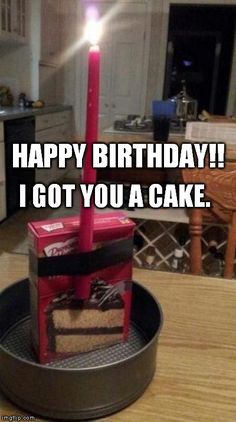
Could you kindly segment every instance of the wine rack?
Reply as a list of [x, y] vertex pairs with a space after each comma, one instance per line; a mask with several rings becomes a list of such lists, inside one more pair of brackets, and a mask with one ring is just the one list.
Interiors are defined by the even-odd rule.
[[[154, 270], [171, 271], [171, 261], [175, 248], [182, 247], [184, 254], [184, 260], [187, 268], [189, 268], [190, 254], [190, 244], [189, 225], [185, 223], [172, 222], [168, 221], [147, 220], [138, 218], [140, 219], [132, 219], [135, 221], [136, 225], [134, 241], [134, 266], [140, 268], [145, 268]], [[203, 225], [202, 242], [202, 249], [203, 271], [206, 275], [210, 276], [209, 270], [213, 257], [208, 248], [209, 241], [215, 240], [217, 244], [217, 249], [224, 257], [227, 240], [227, 226], [223, 225]], [[151, 259], [152, 263], [150, 266], [150, 249], [155, 256]]]

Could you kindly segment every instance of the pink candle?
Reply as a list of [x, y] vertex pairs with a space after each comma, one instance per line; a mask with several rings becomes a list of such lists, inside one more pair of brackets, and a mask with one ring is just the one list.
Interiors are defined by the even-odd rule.
[[[82, 182], [87, 184], [92, 183], [96, 183], [96, 170], [92, 168], [92, 144], [97, 141], [98, 136], [99, 108], [99, 86], [100, 64], [100, 50], [98, 45], [94, 45], [90, 47], [88, 61], [88, 82], [87, 105], [86, 132], [85, 139], [87, 146], [85, 157]], [[79, 248], [80, 252], [87, 252], [92, 250], [93, 242], [94, 207], [92, 203], [90, 208], [84, 208], [82, 200], [81, 204], [80, 221]], [[78, 298], [83, 299], [88, 299], [90, 292], [90, 276], [82, 276], [77, 279], [75, 289], [75, 293]]]

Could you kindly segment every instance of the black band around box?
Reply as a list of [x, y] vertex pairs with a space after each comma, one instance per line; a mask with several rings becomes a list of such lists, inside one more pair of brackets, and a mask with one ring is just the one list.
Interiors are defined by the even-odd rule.
[[133, 253], [133, 237], [131, 237], [111, 242], [110, 243], [98, 249], [88, 252], [69, 255], [42, 257], [37, 257], [30, 252], [30, 261], [32, 270], [40, 277], [64, 275], [72, 276], [81, 275], [89, 275], [89, 274], [103, 269], [132, 259]]

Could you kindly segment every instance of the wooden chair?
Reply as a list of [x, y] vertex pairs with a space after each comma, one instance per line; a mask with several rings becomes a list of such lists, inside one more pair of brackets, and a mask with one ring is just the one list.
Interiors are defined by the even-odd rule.
[[228, 224], [228, 236], [225, 257], [225, 261], [224, 278], [232, 278], [234, 269], [234, 262], [236, 247], [236, 161], [226, 162], [225, 169], [209, 169], [209, 166], [202, 169], [186, 169], [182, 170], [183, 179], [185, 183], [205, 183], [205, 192], [206, 198], [210, 200], [212, 204], [212, 208], [204, 209], [194, 209], [190, 211], [190, 234], [191, 238], [190, 257], [190, 267], [193, 274], [202, 274], [202, 252], [201, 239], [203, 222], [220, 222]]

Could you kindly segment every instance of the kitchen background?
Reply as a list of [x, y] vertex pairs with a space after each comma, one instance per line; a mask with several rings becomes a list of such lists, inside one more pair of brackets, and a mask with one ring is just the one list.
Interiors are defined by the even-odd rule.
[[[130, 115], [151, 116], [153, 100], [166, 99], [178, 93], [182, 87], [182, 79], [186, 81], [188, 93], [199, 101], [198, 114], [203, 108], [214, 114], [236, 115], [236, 0], [190, 0], [126, 0], [119, 1], [99, 0], [0, 0], [0, 86], [7, 86], [13, 95], [15, 107], [19, 104], [19, 94], [24, 92], [29, 100], [43, 100], [47, 107], [31, 110], [15, 108], [12, 115], [11, 108], [0, 107], [0, 221], [6, 220], [1, 226], [0, 237], [4, 250], [27, 253], [26, 223], [31, 219], [45, 218], [52, 215], [44, 209], [44, 214], [35, 212], [32, 218], [32, 208], [16, 213], [19, 208], [18, 185], [27, 181], [30, 193], [35, 182], [49, 184], [64, 179], [73, 173], [73, 166], [60, 172], [54, 164], [52, 169], [37, 170], [33, 172], [15, 171], [11, 168], [11, 144], [18, 141], [33, 142], [60, 142], [83, 139], [87, 83], [87, 57], [88, 45], [81, 42], [84, 28], [85, 9], [93, 3], [98, 7], [104, 26], [104, 33], [100, 43], [102, 56], [100, 108], [100, 121], [101, 137], [107, 136], [108, 142], [121, 139], [111, 130], [115, 120], [125, 119]], [[184, 237], [185, 255], [189, 257], [190, 240], [187, 225], [189, 220], [185, 210], [145, 210], [131, 212], [131, 217], [138, 219], [136, 264], [141, 266], [146, 257], [158, 252], [162, 244], [162, 250], [158, 256], [158, 269], [169, 268], [169, 261], [180, 242], [178, 223], [184, 224]], [[211, 232], [211, 227], [206, 227], [203, 240], [205, 257], [209, 258], [209, 241], [218, 236], [217, 243], [224, 254], [228, 231], [222, 226], [221, 230]], [[170, 174], [162, 171], [148, 172], [143, 171], [132, 175], [132, 182], [138, 181], [144, 184], [155, 182], [164, 183], [169, 180]], [[132, 168], [130, 174], [106, 173], [102, 180], [127, 182], [126, 178], [131, 176]], [[68, 209], [55, 211], [52, 216], [67, 215]], [[78, 181], [78, 169], [75, 174]], [[147, 182], [149, 175], [152, 180]]]
[[[209, 84], [215, 83], [209, 89], [209, 98], [200, 100], [200, 105], [213, 112], [232, 114], [236, 111], [236, 60], [235, 1], [158, 0], [112, 1], [92, 1], [99, 7], [101, 16], [105, 16], [104, 23], [104, 35], [101, 43], [102, 55], [101, 102], [101, 128], [110, 127], [117, 118], [123, 118], [130, 114], [150, 114], [153, 99], [167, 98], [180, 90], [180, 80], [183, 76], [189, 80], [187, 86], [193, 97], [201, 88], [201, 80], [203, 73], [207, 73]], [[0, 85], [9, 85], [16, 100], [21, 91], [34, 100], [41, 98], [49, 104], [61, 103], [73, 105], [75, 114], [76, 134], [83, 134], [86, 85], [86, 54], [87, 46], [81, 45], [80, 40], [83, 30], [84, 8], [92, 2], [75, 0], [1, 0], [0, 63]], [[183, 31], [185, 40], [185, 56], [178, 57], [179, 46], [183, 46]], [[211, 58], [207, 51], [213, 51]], [[202, 83], [202, 91], [206, 88]], [[204, 32], [204, 42], [202, 36]]]

